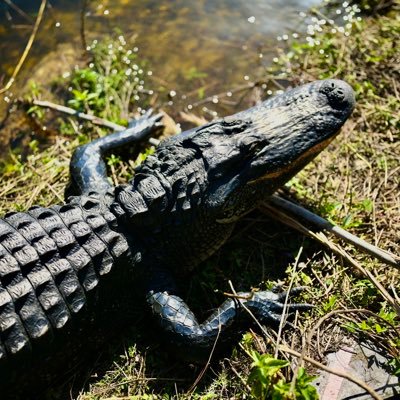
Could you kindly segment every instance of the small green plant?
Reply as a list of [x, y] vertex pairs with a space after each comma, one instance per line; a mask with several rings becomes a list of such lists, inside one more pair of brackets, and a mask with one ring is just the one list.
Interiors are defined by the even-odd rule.
[[[33, 101], [41, 96], [41, 88], [39, 84], [33, 81], [29, 81], [29, 89], [28, 93], [24, 96], [25, 100], [29, 103], [32, 103]], [[26, 111], [29, 116], [29, 114], [35, 117], [39, 120], [42, 120], [44, 117], [44, 112], [43, 108], [40, 107], [35, 105], [31, 105], [27, 111]]]
[[122, 34], [115, 38], [107, 38], [100, 41], [94, 40], [90, 46], [89, 53], [91, 60], [84, 68], [76, 68], [68, 79], [70, 97], [67, 104], [76, 110], [92, 114], [122, 125], [126, 124], [135, 107], [140, 108], [146, 106], [148, 95], [153, 92], [145, 88], [145, 79], [152, 73], [146, 69], [146, 62], [138, 57], [138, 47], [130, 48]]
[[[400, 356], [399, 358], [400, 340], [398, 334], [399, 325], [397, 313], [389, 308], [387, 304], [388, 303], [384, 302], [377, 314], [368, 314], [357, 321], [348, 321], [342, 327], [352, 334], [370, 340], [378, 345], [383, 345], [382, 349], [388, 361], [386, 363], [387, 367], [391, 374], [398, 376], [400, 376]], [[381, 340], [386, 336], [386, 343]]]
[[205, 96], [205, 87], [200, 87], [197, 91], [197, 95], [199, 100], [202, 100]]
[[323, 315], [335, 309], [337, 305], [338, 299], [339, 298], [335, 295], [331, 295], [321, 306], [322, 310], [321, 314]]
[[307, 198], [310, 196], [310, 189], [306, 187], [298, 176], [294, 176], [285, 186], [293, 189], [298, 193], [298, 195], [302, 197]]
[[283, 379], [279, 374], [281, 369], [289, 365], [288, 361], [276, 359], [268, 354], [260, 354], [252, 349], [250, 355], [253, 361], [252, 365], [252, 369], [248, 378], [248, 383], [251, 387], [252, 396], [256, 399], [265, 399], [272, 395], [275, 386], [279, 381]]
[[400, 357], [394, 357], [388, 364], [388, 366], [392, 369], [392, 373], [397, 376], [400, 377]]
[[372, 282], [367, 279], [358, 279], [354, 284], [353, 289], [351, 294], [351, 298], [352, 302], [358, 306], [367, 307], [377, 303], [376, 302], [377, 298], [379, 298], [379, 293], [376, 287], [372, 283]]
[[252, 349], [249, 353], [253, 361], [252, 365], [252, 369], [248, 378], [248, 383], [251, 387], [251, 393], [254, 399], [261, 400], [261, 399], [284, 400], [288, 399], [311, 400], [318, 399], [318, 395], [316, 389], [310, 384], [315, 378], [307, 374], [304, 368], [299, 368], [295, 383], [287, 382], [280, 370], [290, 365], [288, 361], [277, 359], [268, 354], [260, 354]]
[[388, 331], [389, 328], [398, 326], [397, 317], [396, 312], [388, 310], [386, 303], [384, 303], [381, 308], [381, 309], [377, 315], [373, 315], [369, 317], [358, 322], [348, 322], [345, 326], [346, 329], [352, 333], [359, 332], [361, 333], [370, 332], [376, 333], [378, 335]]
[[281, 380], [275, 385], [273, 394], [272, 399], [277, 400], [285, 399], [308, 400], [313, 400], [319, 398], [317, 391], [315, 387], [310, 384], [316, 377], [308, 375], [304, 368], [300, 367], [298, 371], [297, 377], [292, 391], [292, 383]]

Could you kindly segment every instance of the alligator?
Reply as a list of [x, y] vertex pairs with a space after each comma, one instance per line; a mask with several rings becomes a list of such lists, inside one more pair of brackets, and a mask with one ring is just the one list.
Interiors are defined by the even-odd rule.
[[[108, 338], [129, 324], [135, 324], [138, 310], [150, 313], [161, 340], [178, 355], [190, 360], [200, 361], [207, 359], [216, 342], [222, 347], [239, 337], [251, 324], [248, 310], [263, 324], [279, 322], [284, 309], [283, 302], [286, 294], [273, 291], [249, 291], [230, 297], [201, 324], [180, 295], [175, 278], [185, 276], [197, 265], [215, 252], [229, 237], [236, 222], [290, 179], [331, 142], [353, 110], [355, 103], [353, 89], [344, 81], [330, 79], [310, 83], [291, 89], [247, 110], [187, 131], [164, 140], [135, 171], [133, 179], [127, 184], [113, 186], [108, 179], [104, 155], [112, 150], [140, 142], [162, 126], [160, 114], [147, 113], [126, 130], [97, 139], [76, 149], [70, 163], [70, 193], [64, 204], [47, 207], [35, 206], [24, 212], [9, 212], [0, 221], [0, 398], [17, 398], [25, 390], [32, 398], [37, 387], [42, 387], [73, 368], [87, 352], [88, 347], [99, 348]], [[291, 312], [309, 307], [303, 304], [291, 304], [288, 308]]]

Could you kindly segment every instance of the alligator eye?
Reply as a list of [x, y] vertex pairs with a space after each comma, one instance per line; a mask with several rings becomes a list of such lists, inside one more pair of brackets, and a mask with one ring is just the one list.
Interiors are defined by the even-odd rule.
[[261, 143], [256, 141], [256, 142], [251, 143], [248, 150], [253, 154], [259, 151], [263, 146]]
[[254, 137], [246, 137], [241, 140], [239, 144], [239, 148], [241, 153], [246, 153], [253, 154], [260, 150], [264, 145], [260, 140]]
[[244, 140], [239, 143], [239, 149], [240, 153], [244, 156], [249, 156], [253, 154], [256, 150], [256, 143], [257, 142], [253, 141]]

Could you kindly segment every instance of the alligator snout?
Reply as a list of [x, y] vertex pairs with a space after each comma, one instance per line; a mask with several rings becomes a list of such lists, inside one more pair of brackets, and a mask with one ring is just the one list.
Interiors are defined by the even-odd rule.
[[331, 107], [336, 109], [343, 110], [347, 109], [350, 111], [352, 111], [355, 105], [355, 99], [353, 89], [345, 82], [340, 80], [332, 79], [328, 79], [321, 84], [320, 92], [325, 94]]

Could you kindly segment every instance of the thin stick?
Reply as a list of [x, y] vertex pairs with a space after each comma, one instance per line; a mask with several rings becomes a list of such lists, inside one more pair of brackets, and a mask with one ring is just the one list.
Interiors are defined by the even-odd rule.
[[126, 127], [98, 117], [92, 115], [77, 111], [71, 108], [61, 105], [50, 102], [49, 101], [33, 100], [33, 104], [41, 107], [50, 108], [66, 114], [67, 114], [83, 119], [87, 120], [96, 125], [110, 128], [116, 131], [122, 131], [126, 129]]
[[293, 214], [297, 215], [318, 227], [318, 228], [329, 231], [336, 236], [355, 246], [359, 249], [375, 257], [381, 261], [396, 268], [400, 269], [400, 257], [379, 248], [352, 234], [340, 227], [331, 223], [325, 219], [300, 206], [281, 197], [276, 195], [272, 195], [269, 201], [272, 204]]
[[33, 22], [32, 18], [10, 0], [4, 0], [4, 2], [8, 5], [24, 18], [31, 23]]
[[33, 29], [24, 51], [20, 59], [13, 72], [11, 77], [7, 83], [4, 88], [0, 89], [0, 95], [10, 89], [14, 82], [22, 66], [26, 59], [31, 48], [37, 33], [40, 23], [41, 22], [46, 5], [46, 0], [42, 0], [38, 13]]
[[81, 41], [83, 52], [85, 55], [87, 52], [87, 48], [86, 33], [85, 24], [86, 20], [85, 17], [87, 6], [87, 0], [82, 0], [81, 10], [80, 15], [80, 31]]
[[228, 361], [231, 369], [234, 374], [240, 379], [243, 386], [247, 389], [250, 394], [251, 392], [251, 387], [247, 384], [246, 380], [242, 377], [232, 364], [230, 360], [228, 359], [224, 359]]
[[189, 389], [187, 393], [189, 394], [193, 392], [196, 388], [196, 387], [203, 377], [205, 373], [209, 367], [210, 366], [212, 357], [215, 351], [216, 346], [220, 335], [222, 326], [219, 322], [218, 328], [218, 332], [206, 363], [199, 374], [194, 382]]
[[[32, 104], [42, 107], [53, 109], [57, 111], [71, 115], [81, 119], [87, 120], [95, 125], [110, 128], [116, 131], [123, 131], [129, 129], [121, 125], [112, 122], [105, 119], [81, 112], [79, 112], [71, 108], [61, 105], [47, 101], [33, 100]], [[160, 142], [160, 141], [154, 138], [149, 138], [148, 141], [151, 145], [157, 146]]]
[[280, 346], [280, 351], [288, 353], [298, 358], [302, 358], [306, 361], [320, 369], [335, 375], [339, 376], [348, 380], [352, 382], [362, 388], [366, 391], [376, 400], [383, 400], [383, 398], [371, 388], [371, 387], [361, 380], [345, 372], [335, 369], [330, 368], [315, 360], [307, 356], [304, 356], [300, 353], [285, 346]]
[[[297, 254], [294, 264], [293, 271], [287, 292], [285, 298], [284, 304], [282, 312], [282, 317], [280, 321], [279, 327], [276, 340], [276, 345], [274, 357], [277, 358], [278, 356], [279, 348], [279, 344], [281, 337], [284, 324], [285, 325], [287, 314], [287, 309], [289, 300], [290, 292], [293, 286], [300, 258], [303, 251], [303, 246], [301, 246]], [[294, 383], [296, 379], [296, 374], [292, 383], [293, 388], [291, 388], [291, 391], [293, 391], [294, 385]], [[296, 369], [295, 373], [297, 371], [297, 367]]]
[[331, 241], [325, 236], [323, 232], [319, 232], [315, 233], [307, 228], [298, 221], [278, 209], [267, 203], [265, 203], [262, 208], [269, 215], [288, 225], [304, 234], [313, 238], [329, 248], [332, 251], [340, 256], [359, 271], [370, 280], [383, 296], [392, 306], [398, 315], [400, 316], [400, 305], [396, 301], [387, 291], [371, 272], [363, 267], [342, 248]]

